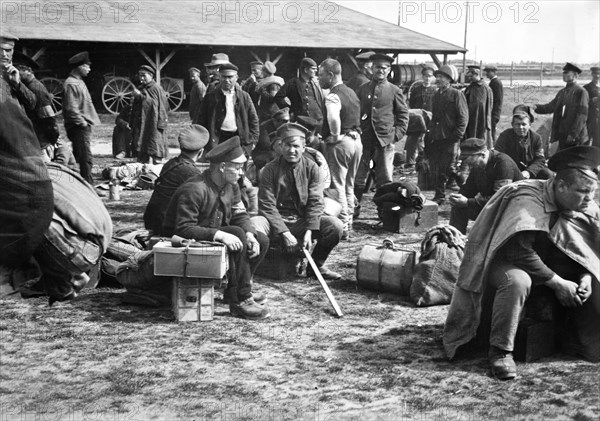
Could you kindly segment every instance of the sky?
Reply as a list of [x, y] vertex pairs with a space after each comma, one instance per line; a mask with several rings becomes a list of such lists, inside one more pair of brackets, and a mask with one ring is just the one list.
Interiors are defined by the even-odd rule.
[[[583, 64], [598, 63], [600, 59], [600, 0], [578, 1], [555, 0], [547, 1], [468, 1], [469, 7], [465, 1], [391, 1], [364, 1], [334, 1], [341, 5], [404, 27], [460, 46], [464, 46], [465, 20], [468, 8], [470, 17], [467, 26], [467, 58], [486, 63], [505, 63], [525, 61], [539, 61], [560, 63], [568, 61]], [[402, 56], [407, 61], [424, 59], [423, 55]]]

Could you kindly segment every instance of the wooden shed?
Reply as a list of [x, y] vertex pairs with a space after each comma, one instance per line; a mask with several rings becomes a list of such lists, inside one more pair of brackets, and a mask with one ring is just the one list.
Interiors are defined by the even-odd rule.
[[464, 52], [463, 48], [326, 1], [168, 1], [148, 0], [133, 2], [116, 2], [109, 0], [66, 2], [25, 0], [1, 3], [1, 22], [11, 32], [21, 38], [16, 47], [37, 58], [44, 70], [42, 75], [63, 79], [69, 74], [67, 59], [78, 51], [89, 50], [92, 62], [92, 71], [86, 80], [96, 102], [102, 103], [102, 96], [108, 82], [116, 80], [130, 81], [141, 64], [149, 64], [157, 70], [157, 79], [172, 80], [181, 93], [189, 91], [187, 69], [193, 66], [200, 68], [217, 52], [227, 53], [231, 61], [240, 67], [240, 78], [249, 74], [249, 62], [258, 59], [276, 62], [278, 74], [286, 79], [296, 75], [298, 64], [303, 57], [312, 57], [317, 63], [330, 56], [342, 62], [344, 79], [351, 77], [355, 69], [354, 56], [361, 51], [370, 50], [392, 54], [428, 54], [437, 65], [447, 61], [448, 55]]

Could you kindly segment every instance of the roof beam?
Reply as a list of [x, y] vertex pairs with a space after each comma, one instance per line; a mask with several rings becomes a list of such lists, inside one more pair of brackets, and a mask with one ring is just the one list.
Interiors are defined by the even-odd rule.
[[[434, 62], [438, 68], [441, 67], [442, 64], [436, 54], [432, 53], [430, 55]], [[445, 54], [444, 62], [446, 62], [446, 56]]]

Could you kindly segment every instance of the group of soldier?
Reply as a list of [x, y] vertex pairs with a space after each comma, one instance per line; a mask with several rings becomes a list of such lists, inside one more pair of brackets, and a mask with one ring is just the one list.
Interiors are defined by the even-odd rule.
[[[283, 81], [273, 62], [251, 62], [251, 77], [238, 84], [238, 68], [226, 54], [216, 53], [205, 66], [208, 79], [204, 85], [199, 68], [188, 69], [193, 85], [190, 97], [190, 125], [179, 132], [180, 155], [164, 164], [144, 216], [145, 226], [160, 235], [221, 242], [229, 249], [230, 271], [224, 297], [233, 315], [254, 321], [271, 316], [264, 295], [253, 291], [253, 274], [273, 243], [292, 255], [301, 248], [311, 249], [318, 271], [329, 281], [342, 278], [324, 263], [338, 243], [349, 237], [370, 172], [378, 188], [393, 181], [395, 143], [405, 142], [406, 156], [403, 174], [413, 174], [415, 167], [432, 178], [437, 203], [444, 204], [446, 183], [455, 181], [460, 190], [448, 197], [452, 208], [450, 223], [466, 234], [468, 219], [475, 219], [467, 245], [470, 249], [462, 265], [444, 333], [444, 342], [449, 357], [474, 337], [485, 303], [482, 292], [494, 291], [490, 359], [493, 375], [504, 380], [517, 376], [512, 356], [516, 327], [525, 302], [535, 285], [553, 289], [560, 305], [569, 309], [579, 341], [576, 353], [597, 361], [600, 351], [597, 321], [600, 305], [598, 282], [598, 205], [593, 201], [600, 158], [597, 147], [589, 146], [588, 127], [593, 143], [598, 144], [598, 68], [591, 69], [595, 79], [585, 90], [575, 83], [581, 69], [567, 62], [562, 75], [567, 85], [550, 104], [514, 107], [509, 128], [496, 137], [495, 131], [502, 112], [502, 85], [493, 66], [485, 68], [490, 84], [483, 82], [479, 66], [470, 66], [466, 75], [470, 83], [463, 92], [452, 86], [459, 78], [453, 66], [422, 66], [423, 81], [411, 86], [406, 103], [402, 90], [388, 80], [393, 59], [384, 53], [364, 52], [356, 57], [359, 72], [344, 84], [341, 64], [331, 57], [318, 64], [308, 56], [300, 60], [297, 77]], [[162, 162], [167, 156], [165, 134], [167, 109], [164, 93], [154, 80], [154, 69], [143, 65], [138, 72], [140, 82], [124, 124], [130, 124], [134, 140], [129, 152], [143, 162]], [[91, 127], [99, 122], [83, 79], [90, 70], [89, 54], [82, 52], [68, 60], [74, 68], [65, 83], [64, 106], [65, 127], [83, 177], [91, 182]], [[9, 60], [5, 60], [1, 95], [15, 97], [30, 114], [32, 123], [57, 138], [56, 127], [49, 131], [47, 102], [36, 110], [24, 78], [18, 78]], [[543, 143], [531, 127], [534, 112], [553, 115], [551, 142], [558, 144], [558, 151], [546, 165]], [[14, 47], [14, 40], [1, 39], [3, 51]], [[207, 169], [201, 172], [196, 161], [207, 163]]]

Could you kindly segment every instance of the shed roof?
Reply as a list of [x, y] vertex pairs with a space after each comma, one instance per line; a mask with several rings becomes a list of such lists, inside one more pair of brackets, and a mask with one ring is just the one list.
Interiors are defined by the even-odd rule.
[[21, 39], [31, 40], [183, 45], [291, 47], [308, 48], [355, 49], [371, 49], [400, 53], [436, 53], [453, 54], [466, 51], [463, 48], [378, 19], [331, 2], [321, 1], [173, 1], [147, 0], [133, 2], [106, 0], [75, 2], [25, 0], [17, 2], [2, 2], [1, 23]]

